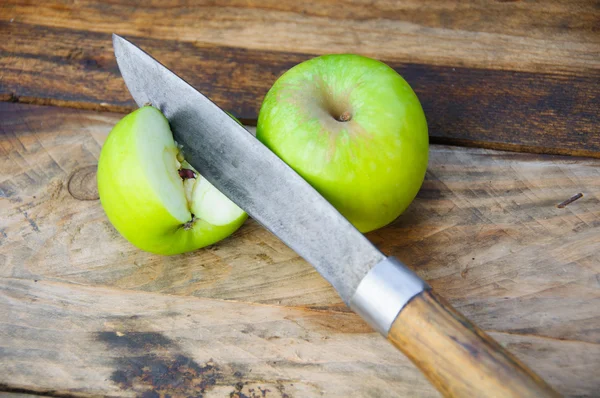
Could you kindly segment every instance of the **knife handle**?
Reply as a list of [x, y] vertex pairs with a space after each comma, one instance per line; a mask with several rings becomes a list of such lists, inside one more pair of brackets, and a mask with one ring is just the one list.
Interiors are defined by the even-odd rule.
[[426, 376], [435, 387], [446, 397], [561, 397], [558, 393], [489, 336], [474, 325], [441, 297], [429, 289], [416, 295], [406, 304], [392, 324], [387, 336], [388, 340], [408, 357]]
[[518, 360], [431, 290], [429, 286], [411, 270], [394, 257], [387, 257], [378, 263], [363, 277], [349, 303], [350, 307], [378, 331], [385, 336], [417, 366], [443, 395], [449, 397], [495, 397], [499, 398], [518, 397], [559, 397], [560, 395]]

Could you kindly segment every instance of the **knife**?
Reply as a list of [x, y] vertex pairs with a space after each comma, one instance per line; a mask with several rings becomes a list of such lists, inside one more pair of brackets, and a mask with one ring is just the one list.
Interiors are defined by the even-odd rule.
[[150, 104], [160, 110], [168, 119], [175, 139], [183, 148], [186, 160], [218, 189], [313, 266], [336, 290], [346, 304], [408, 357], [445, 397], [558, 397], [558, 393], [501, 346], [452, 307], [411, 270], [394, 257], [386, 257], [309, 184], [270, 150], [209, 99], [142, 50], [118, 35], [113, 35], [113, 45], [117, 63], [127, 87], [139, 107]]

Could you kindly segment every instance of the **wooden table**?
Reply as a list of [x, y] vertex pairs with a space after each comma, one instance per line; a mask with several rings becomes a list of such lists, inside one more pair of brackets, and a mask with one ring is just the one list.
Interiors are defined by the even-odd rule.
[[[291, 1], [216, 1], [192, 5], [185, 1], [148, 0], [133, 6], [131, 1], [3, 1], [0, 5], [0, 179], [0, 389], [6, 397], [38, 395], [63, 397], [98, 396], [311, 397], [315, 396], [422, 397], [438, 396], [417, 369], [348, 309], [314, 269], [253, 220], [218, 245], [171, 258], [147, 254], [132, 247], [111, 227], [96, 197], [95, 168], [104, 138], [123, 113], [134, 109], [112, 55], [111, 32], [119, 33], [139, 44], [247, 124], [255, 122], [263, 95], [284, 70], [319, 53], [357, 52], [380, 59], [395, 67], [416, 90], [427, 113], [432, 144], [430, 166], [421, 192], [408, 211], [393, 224], [367, 235], [385, 254], [398, 256], [451, 302], [566, 396], [587, 397], [600, 395], [600, 34], [600, 9], [594, 1], [488, 2], [404, 1], [400, 2], [328, 1], [313, 4]], [[584, 197], [561, 209], [556, 205], [581, 191]]]

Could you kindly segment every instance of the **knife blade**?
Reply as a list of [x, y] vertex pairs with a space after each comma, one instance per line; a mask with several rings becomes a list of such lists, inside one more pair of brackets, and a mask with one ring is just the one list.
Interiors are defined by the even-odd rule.
[[395, 258], [385, 256], [306, 181], [212, 101], [138, 47], [117, 35], [112, 35], [116, 60], [126, 85], [138, 106], [149, 104], [159, 109], [169, 121], [175, 140], [182, 146], [186, 160], [218, 189], [313, 266], [336, 290], [345, 303], [413, 360], [441, 392], [449, 396], [485, 396], [492, 393], [496, 396], [556, 396], [552, 389], [522, 364], [430, 290], [429, 286], [412, 271]]
[[[176, 142], [182, 146], [185, 159], [220, 191], [307, 261], [334, 287], [344, 302], [359, 309], [376, 299], [375, 308], [365, 311], [364, 318], [377, 330], [385, 334], [403, 305], [426, 287], [425, 283], [395, 259], [388, 259], [309, 184], [277, 156], [210, 100], [138, 47], [115, 35], [113, 42], [117, 62], [128, 89], [139, 107], [149, 103], [160, 110], [169, 121]], [[395, 278], [398, 285], [388, 292], [383, 291], [376, 280], [387, 279], [396, 267], [406, 278]], [[375, 290], [368, 293], [369, 301], [361, 300], [364, 295], [356, 294], [359, 286], [371, 269], [380, 264], [378, 271], [362, 284], [361, 290]]]

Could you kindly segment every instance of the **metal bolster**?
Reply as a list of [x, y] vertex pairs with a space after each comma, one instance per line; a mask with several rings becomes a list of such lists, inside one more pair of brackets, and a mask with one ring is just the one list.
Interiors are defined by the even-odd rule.
[[386, 337], [395, 319], [406, 304], [416, 295], [429, 288], [428, 284], [418, 277], [415, 273], [394, 257], [389, 257], [374, 266], [361, 281], [350, 301], [350, 307], [374, 328]]

